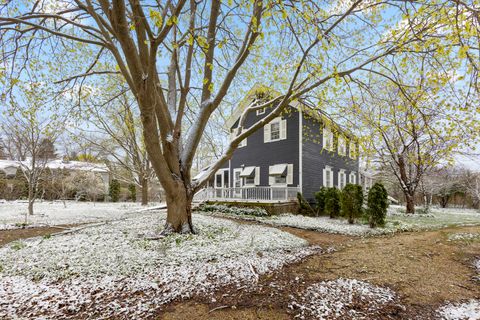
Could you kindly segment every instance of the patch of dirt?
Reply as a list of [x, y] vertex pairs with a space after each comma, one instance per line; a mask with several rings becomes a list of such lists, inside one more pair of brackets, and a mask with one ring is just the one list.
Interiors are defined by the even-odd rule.
[[160, 318], [167, 319], [290, 319], [297, 313], [289, 307], [292, 296], [302, 295], [305, 288], [314, 283], [341, 278], [348, 278], [362, 280], [379, 286], [388, 287], [394, 290], [398, 296], [400, 304], [407, 308], [387, 309], [378, 315], [378, 319], [435, 319], [434, 310], [447, 301], [455, 302], [471, 299], [480, 299], [480, 288], [472, 262], [480, 253], [480, 242], [447, 241], [448, 234], [460, 232], [480, 232], [480, 226], [450, 228], [433, 231], [404, 233], [388, 236], [365, 238], [328, 234], [291, 228], [280, 228], [307, 240], [312, 244], [320, 245], [325, 248], [334, 247], [335, 251], [312, 256], [298, 263], [288, 266], [277, 272], [262, 277], [255, 289], [238, 290], [234, 288], [226, 288], [216, 294], [214, 299], [198, 297], [192, 300], [171, 305]]
[[77, 225], [60, 225], [58, 226], [40, 227], [28, 228], [24, 228], [9, 230], [0, 230], [0, 246], [4, 246], [4, 245], [17, 240], [35, 237], [39, 236], [43, 236], [59, 232], [71, 228]]
[[201, 319], [222, 320], [251, 320], [255, 319], [266, 320], [276, 319], [281, 320], [286, 320], [291, 318], [284, 310], [278, 309], [260, 308], [254, 307], [237, 309], [236, 307], [232, 308], [231, 306], [222, 306], [212, 307], [207, 304], [192, 302], [188, 302], [186, 303], [180, 304], [169, 310], [162, 319], [169, 320]]

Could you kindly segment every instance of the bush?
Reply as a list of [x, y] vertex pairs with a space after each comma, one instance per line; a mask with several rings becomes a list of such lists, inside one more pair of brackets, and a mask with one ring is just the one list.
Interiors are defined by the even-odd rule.
[[299, 206], [298, 214], [303, 215], [310, 216], [314, 216], [317, 214], [316, 213], [305, 198], [303, 197], [302, 193], [298, 192], [297, 193], [297, 198]]
[[318, 214], [322, 215], [325, 214], [325, 196], [327, 189], [328, 188], [322, 187], [319, 191], [315, 193], [316, 205], [316, 207]]
[[120, 184], [118, 180], [114, 179], [112, 179], [109, 186], [109, 195], [111, 199], [112, 202], [118, 202], [120, 194]]
[[363, 192], [361, 186], [352, 184], [347, 184], [344, 188], [341, 194], [341, 212], [343, 216], [347, 218], [349, 223], [352, 224], [355, 222], [355, 219], [361, 217], [362, 213], [363, 196]]
[[380, 183], [375, 183], [368, 193], [368, 198], [367, 202], [368, 206], [367, 213], [370, 227], [383, 226], [385, 225], [385, 219], [387, 211], [388, 205], [388, 195], [386, 190], [384, 186]]
[[28, 197], [28, 191], [29, 185], [27, 180], [23, 172], [19, 167], [16, 172], [15, 177], [13, 183], [13, 189], [12, 191], [13, 195], [13, 199], [27, 199]]
[[129, 184], [128, 188], [130, 195], [130, 199], [133, 201], [131, 202], [136, 202], [136, 188], [135, 184]]
[[229, 207], [225, 205], [217, 205], [213, 204], [211, 205], [207, 204], [203, 204], [196, 210], [204, 212], [218, 212], [233, 215], [239, 215], [262, 216], [268, 216], [267, 210], [260, 208], [251, 208], [233, 207], [235, 206]]
[[340, 191], [334, 187], [332, 188], [328, 188], [325, 193], [325, 203], [324, 212], [332, 218], [337, 218], [340, 214]]

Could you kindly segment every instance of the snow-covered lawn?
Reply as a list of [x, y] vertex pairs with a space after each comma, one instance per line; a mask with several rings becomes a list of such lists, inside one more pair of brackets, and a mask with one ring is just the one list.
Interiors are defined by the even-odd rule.
[[404, 208], [399, 206], [389, 206], [389, 214], [387, 217], [387, 228], [395, 230], [400, 230], [413, 231], [420, 230], [437, 229], [454, 226], [467, 226], [480, 225], [480, 212], [472, 209], [450, 208], [443, 209], [439, 208], [432, 208], [428, 214], [421, 214], [407, 215], [403, 213]]
[[394, 292], [390, 289], [372, 285], [366, 282], [353, 279], [346, 279], [340, 278], [335, 280], [316, 283], [308, 287], [300, 298], [295, 300], [290, 304], [290, 308], [297, 310], [296, 318], [305, 319], [367, 319], [375, 315], [378, 319], [378, 314], [385, 306], [394, 304], [396, 297]]
[[316, 231], [341, 234], [362, 236], [388, 234], [401, 231], [415, 231], [437, 229], [452, 226], [463, 226], [480, 225], [480, 212], [473, 210], [451, 209], [432, 209], [432, 212], [427, 215], [418, 214], [414, 215], [408, 215], [401, 213], [402, 207], [396, 206], [391, 206], [388, 213], [385, 227], [372, 229], [365, 223], [360, 220], [355, 224], [348, 224], [347, 220], [342, 218], [334, 219], [325, 216], [313, 217], [291, 214], [285, 214], [270, 216], [244, 214], [243, 211], [232, 207], [230, 211], [221, 209], [217, 211], [211, 210], [207, 212], [203, 211], [199, 211], [199, 213], [215, 216], [221, 216], [247, 220], [256, 221], [276, 226], [287, 226]]
[[[34, 216], [28, 216], [28, 227], [43, 226], [97, 222], [118, 219], [124, 217], [126, 213], [143, 209], [139, 203], [123, 202], [125, 203], [87, 202], [66, 201], [66, 208], [61, 201], [50, 202], [44, 201], [45, 202], [37, 201], [34, 206]], [[8, 202], [0, 202], [0, 230], [20, 228], [25, 221], [25, 214], [27, 211], [28, 203], [24, 201], [10, 201]]]
[[448, 235], [448, 241], [460, 241], [469, 242], [480, 241], [480, 233], [468, 233], [462, 232], [460, 233], [452, 233]]
[[51, 318], [85, 317], [94, 318], [110, 317], [123, 318], [144, 318], [166, 303], [178, 298], [190, 297], [195, 294], [207, 294], [224, 285], [243, 287], [253, 286], [261, 274], [267, 273], [319, 251], [319, 248], [307, 247], [306, 241], [280, 230], [263, 226], [239, 224], [228, 220], [198, 215], [194, 215], [194, 224], [198, 230], [198, 235], [173, 235], [160, 240], [147, 240], [144, 236], [158, 231], [165, 221], [165, 212], [149, 211], [124, 220], [109, 222], [104, 225], [86, 228], [78, 232], [45, 238], [38, 238], [10, 244], [0, 249], [0, 317]]
[[480, 320], [480, 300], [471, 300], [463, 303], [451, 303], [444, 306], [438, 309], [437, 313], [441, 319], [450, 320]]

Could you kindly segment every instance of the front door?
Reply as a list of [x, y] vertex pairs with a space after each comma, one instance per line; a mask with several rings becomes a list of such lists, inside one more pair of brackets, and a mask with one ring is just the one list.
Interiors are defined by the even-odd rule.
[[242, 179], [240, 176], [242, 169], [240, 168], [238, 168], [233, 170], [234, 180], [234, 197], [237, 198], [241, 198]]
[[216, 198], [228, 198], [229, 179], [228, 175], [229, 173], [228, 169], [220, 169], [215, 175], [215, 180]]

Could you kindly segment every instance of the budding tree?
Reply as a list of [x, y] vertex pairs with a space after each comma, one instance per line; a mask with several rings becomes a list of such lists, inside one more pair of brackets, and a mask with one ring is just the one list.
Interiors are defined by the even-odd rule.
[[[144, 141], [150, 162], [165, 191], [168, 209], [165, 232], [192, 232], [191, 203], [194, 195], [233, 153], [241, 141], [276, 117], [293, 101], [311, 92], [320, 97], [327, 95], [331, 87], [341, 87], [355, 75], [360, 77], [374, 69], [372, 63], [403, 50], [408, 44], [408, 51], [422, 51], [426, 35], [436, 31], [438, 23], [449, 24], [445, 18], [453, 17], [452, 8], [461, 6], [457, 2], [361, 1], [318, 2], [312, 1], [214, 0], [210, 1], [180, 0], [153, 1], [129, 0], [68, 0], [57, 2], [39, 0], [20, 4], [11, 0], [1, 7], [0, 26], [1, 45], [4, 58], [20, 63], [36, 55], [40, 59], [48, 55], [67, 60], [61, 65], [69, 66], [53, 75], [58, 82], [63, 80], [75, 87], [100, 84], [103, 76], [119, 74], [124, 78], [140, 110]], [[272, 107], [272, 112], [260, 121], [238, 133], [202, 179], [192, 182], [190, 170], [209, 121], [221, 108], [226, 96], [233, 91], [253, 86], [257, 81], [272, 86], [280, 93], [267, 101], [255, 101], [244, 110], [250, 112], [259, 108]], [[432, 54], [438, 51], [438, 43], [428, 43]], [[379, 63], [373, 72], [384, 73]], [[59, 48], [67, 48], [67, 54], [59, 55]], [[191, 119], [191, 123], [186, 130], [186, 119]], [[449, 10], [439, 11], [440, 6]], [[77, 61], [77, 68], [70, 61]], [[85, 66], [82, 71], [74, 70]]]
[[103, 103], [98, 104], [98, 100], [90, 99], [92, 102], [87, 110], [85, 111], [84, 116], [87, 122], [87, 126], [79, 126], [79, 134], [77, 137], [81, 142], [86, 143], [100, 152], [105, 155], [107, 161], [110, 165], [111, 171], [116, 177], [129, 183], [133, 182], [141, 189], [141, 201], [142, 205], [148, 204], [149, 183], [153, 177], [154, 173], [147, 155], [144, 141], [140, 131], [141, 125], [140, 116], [135, 108], [136, 104], [135, 100], [126, 92], [105, 104]]
[[46, 168], [50, 158], [54, 153], [52, 140], [53, 142], [61, 132], [63, 127], [63, 121], [55, 111], [55, 105], [52, 105], [51, 97], [48, 90], [43, 83], [32, 81], [25, 83], [17, 83], [15, 90], [15, 96], [8, 100], [9, 104], [8, 109], [3, 110], [0, 122], [0, 132], [3, 137], [2, 141], [4, 149], [10, 159], [16, 160], [28, 183], [28, 214], [24, 217], [27, 224], [28, 216], [34, 214], [33, 206], [38, 194], [39, 188], [38, 188], [41, 177]]

